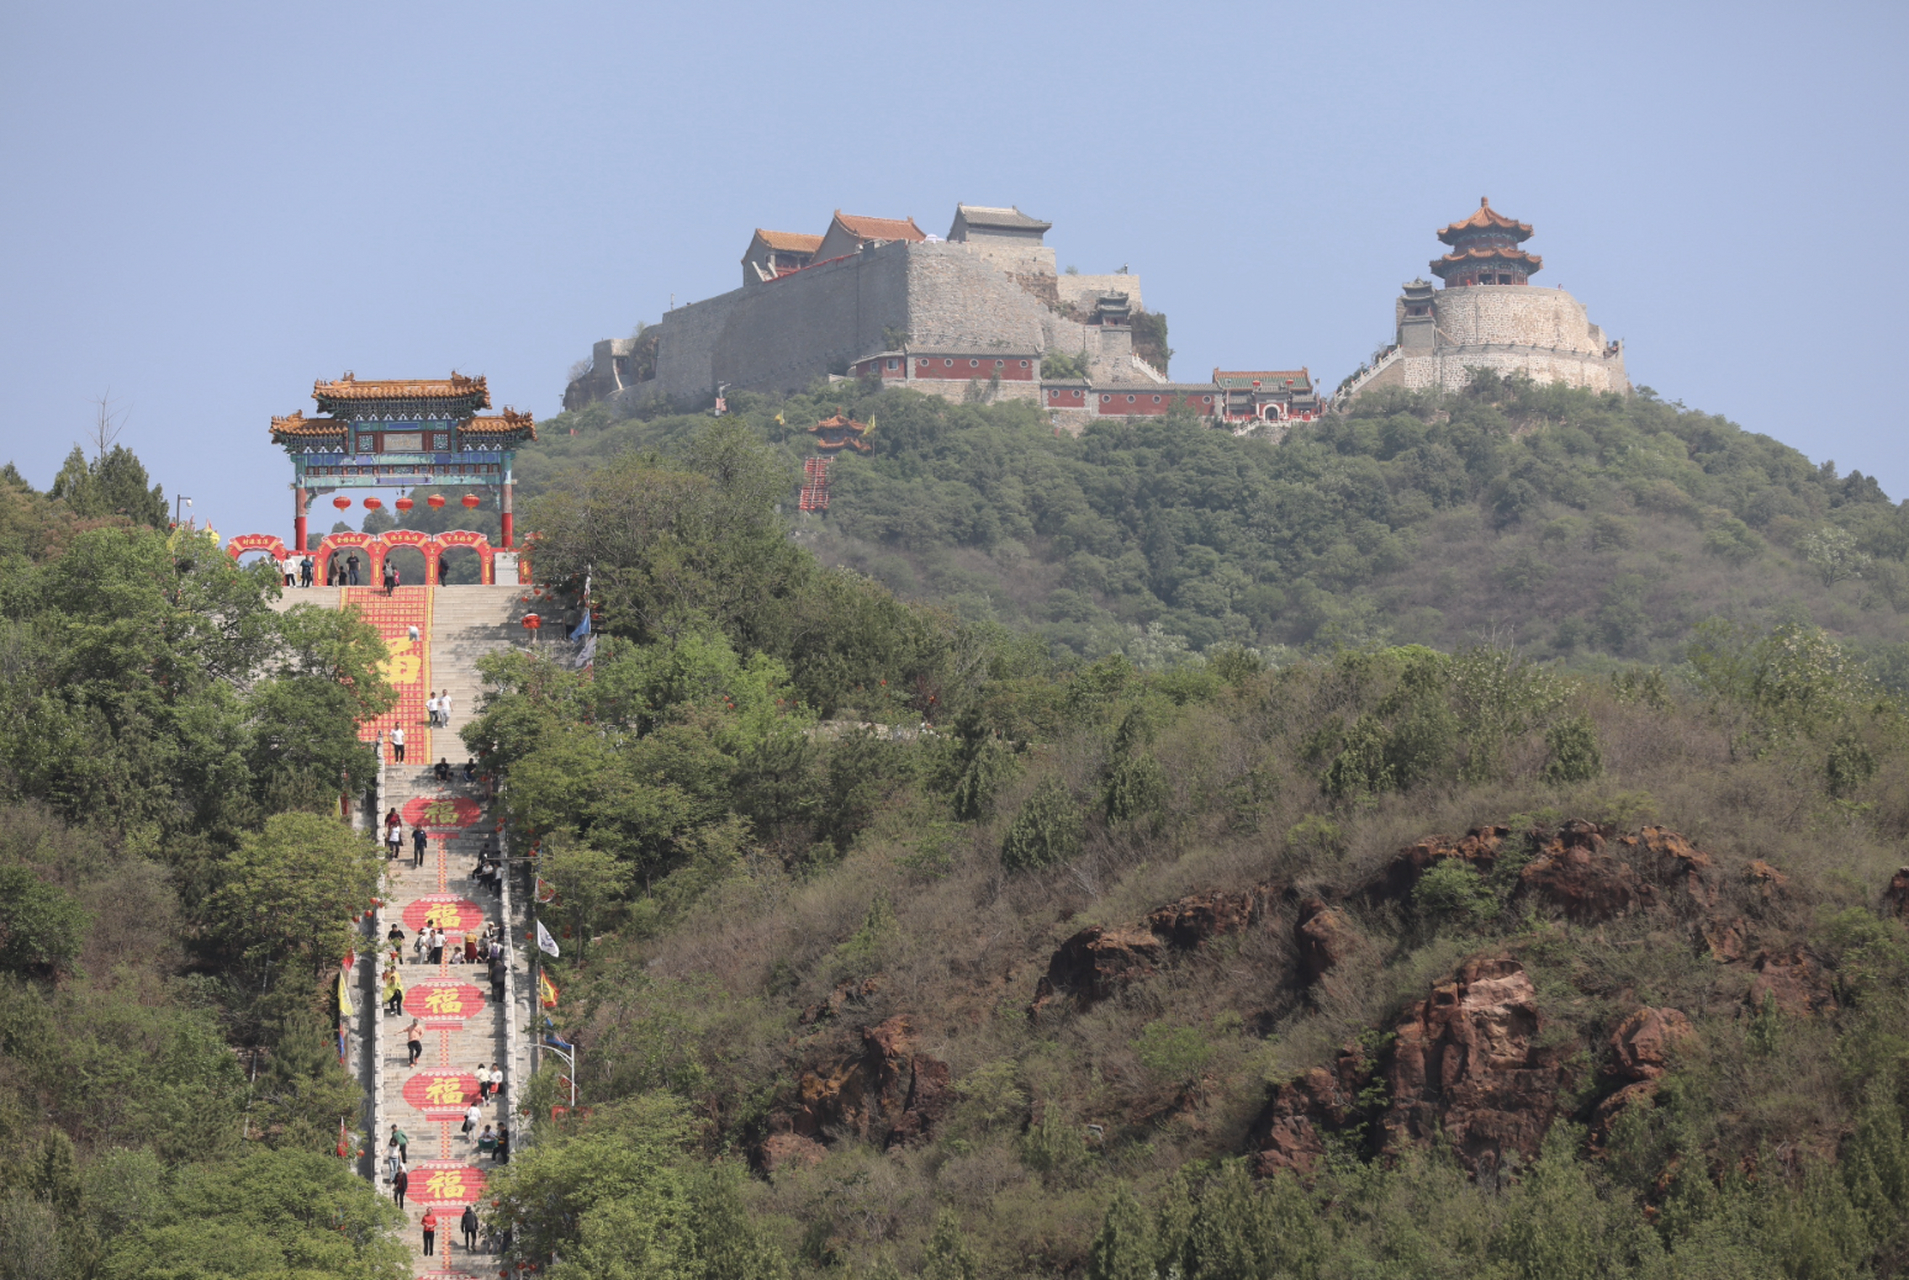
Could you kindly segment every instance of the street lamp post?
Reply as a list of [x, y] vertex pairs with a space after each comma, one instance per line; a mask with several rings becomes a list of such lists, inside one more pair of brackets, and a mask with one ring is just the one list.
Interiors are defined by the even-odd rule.
[[174, 525], [177, 526], [180, 522], [181, 506], [193, 506], [193, 500], [190, 496], [176, 495], [175, 500], [175, 514]]

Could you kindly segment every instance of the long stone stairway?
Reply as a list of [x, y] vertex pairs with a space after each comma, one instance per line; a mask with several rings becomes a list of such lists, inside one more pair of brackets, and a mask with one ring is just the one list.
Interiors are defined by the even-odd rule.
[[[388, 862], [373, 925], [373, 953], [361, 961], [353, 1065], [370, 1095], [367, 1169], [390, 1194], [385, 1156], [393, 1126], [408, 1138], [405, 1242], [413, 1255], [413, 1276], [458, 1280], [490, 1270], [490, 1260], [463, 1248], [458, 1222], [465, 1203], [478, 1203], [495, 1162], [477, 1143], [485, 1125], [521, 1140], [511, 1109], [527, 1076], [535, 1012], [524, 951], [524, 903], [510, 879], [495, 893], [474, 878], [478, 856], [486, 847], [510, 853], [483, 781], [465, 782], [461, 766], [470, 755], [458, 735], [476, 712], [482, 685], [477, 660], [520, 639], [524, 591], [514, 586], [417, 587], [288, 590], [279, 606], [353, 607], [382, 634], [392, 655], [384, 670], [400, 695], [396, 709], [361, 730], [385, 743], [382, 809], [398, 811], [406, 840], [400, 858]], [[501, 994], [482, 964], [459, 963], [465, 938], [482, 938], [488, 927], [507, 950]], [[380, 997], [391, 928], [402, 929], [402, 1010], [388, 1015]], [[419, 931], [440, 923], [453, 943], [435, 963], [413, 951]], [[424, 706], [429, 695], [449, 690], [453, 709], [449, 728], [431, 728]], [[424, 1256], [419, 1222], [428, 1207], [439, 1216], [434, 1254]], [[502, 1097], [480, 1098], [479, 1067], [504, 1074]], [[412, 1063], [405, 1032], [415, 1021], [421, 1030], [421, 1055]], [[389, 742], [394, 726], [406, 733], [406, 761], [399, 763]], [[476, 1102], [481, 1118], [470, 1136], [462, 1132], [465, 1110]], [[428, 837], [424, 857], [414, 858], [412, 835], [421, 825]], [[449, 782], [438, 781], [432, 767], [441, 759], [453, 767]]]

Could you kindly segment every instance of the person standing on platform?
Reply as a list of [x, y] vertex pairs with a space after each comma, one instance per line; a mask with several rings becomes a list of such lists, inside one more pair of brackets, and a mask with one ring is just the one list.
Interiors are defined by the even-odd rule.
[[306, 554], [301, 557], [299, 568], [301, 588], [310, 589], [313, 584], [314, 563], [310, 555]]
[[407, 1046], [409, 1054], [408, 1067], [414, 1067], [422, 1053], [422, 1023], [420, 1019], [414, 1018], [406, 1030]]
[[395, 1174], [392, 1180], [392, 1185], [396, 1206], [402, 1210], [405, 1206], [405, 1200], [408, 1187], [408, 1171], [401, 1166]]
[[405, 738], [402, 726], [394, 726], [391, 732], [391, 741], [394, 763], [401, 764], [405, 762]]
[[429, 962], [433, 964], [441, 964], [443, 960], [443, 954], [445, 943], [445, 932], [441, 926], [433, 926], [430, 945]]
[[413, 828], [412, 838], [414, 858], [413, 867], [423, 867], [427, 846], [427, 835], [424, 826], [420, 824]]
[[469, 1252], [476, 1252], [479, 1227], [478, 1216], [473, 1205], [467, 1203], [459, 1220], [465, 1249]]
[[359, 586], [359, 560], [354, 552], [346, 558], [346, 574], [348, 586]]
[[428, 1207], [421, 1221], [423, 1248], [423, 1254], [428, 1257], [434, 1255], [435, 1238], [438, 1220], [433, 1210]]
[[427, 714], [428, 725], [434, 729], [438, 726], [438, 699], [435, 691], [430, 691], [425, 703]]

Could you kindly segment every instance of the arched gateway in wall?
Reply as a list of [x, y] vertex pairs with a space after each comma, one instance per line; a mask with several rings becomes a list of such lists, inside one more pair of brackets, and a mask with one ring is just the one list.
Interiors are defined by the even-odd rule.
[[[375, 586], [381, 582], [385, 557], [400, 546], [419, 550], [425, 561], [425, 585], [439, 585], [441, 554], [455, 548], [471, 548], [479, 558], [482, 584], [493, 585], [496, 579], [495, 559], [498, 551], [483, 534], [459, 529], [435, 536], [400, 528], [378, 536], [355, 532], [329, 534], [307, 553], [313, 559], [315, 583], [323, 585], [326, 565], [334, 553], [342, 559], [356, 551], [360, 558], [360, 585]], [[236, 559], [250, 552], [263, 551], [281, 563], [298, 561], [300, 553], [288, 550], [280, 539], [271, 534], [245, 534], [229, 539], [226, 550]], [[516, 550], [518, 584], [531, 583], [530, 557], [527, 548]]]

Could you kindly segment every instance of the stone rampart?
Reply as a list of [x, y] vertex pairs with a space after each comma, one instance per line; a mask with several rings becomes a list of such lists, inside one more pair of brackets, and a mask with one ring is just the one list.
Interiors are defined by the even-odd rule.
[[1428, 356], [1407, 356], [1360, 388], [1361, 395], [1384, 385], [1400, 385], [1412, 390], [1458, 391], [1469, 383], [1475, 370], [1488, 369], [1503, 377], [1522, 375], [1540, 383], [1555, 382], [1600, 392], [1629, 390], [1621, 355], [1607, 357], [1583, 353], [1508, 344], [1442, 348]]
[[1135, 312], [1144, 309], [1140, 277], [1132, 274], [1111, 274], [1101, 275], [1063, 274], [1056, 277], [1055, 287], [1061, 301], [1086, 313], [1093, 310], [1096, 299], [1101, 295], [1123, 293], [1128, 296], [1130, 306]]
[[1584, 305], [1562, 290], [1527, 286], [1503, 285], [1442, 289], [1434, 295], [1438, 346], [1511, 345], [1577, 352], [1602, 357], [1607, 341], [1602, 330], [1590, 322]]

